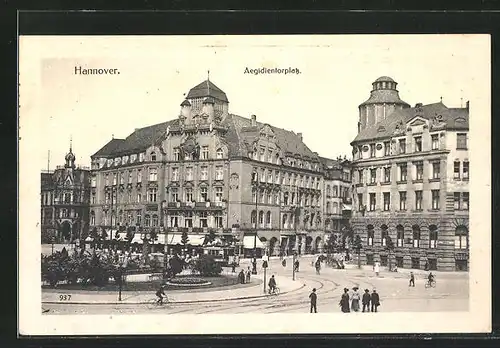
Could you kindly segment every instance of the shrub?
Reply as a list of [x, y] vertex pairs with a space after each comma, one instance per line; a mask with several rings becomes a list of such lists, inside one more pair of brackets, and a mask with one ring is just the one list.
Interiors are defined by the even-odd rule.
[[220, 264], [216, 261], [214, 257], [210, 255], [201, 255], [200, 259], [197, 259], [194, 266], [194, 270], [198, 272], [202, 276], [218, 276], [222, 273], [222, 268]]

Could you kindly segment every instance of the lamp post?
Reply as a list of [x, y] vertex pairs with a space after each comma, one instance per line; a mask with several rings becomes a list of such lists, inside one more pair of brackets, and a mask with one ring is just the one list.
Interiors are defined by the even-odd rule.
[[256, 242], [257, 238], [258, 214], [258, 179], [259, 177], [257, 171], [252, 172], [252, 180], [254, 181], [255, 185], [255, 191], [256, 195], [255, 208], [256, 213], [255, 216], [255, 226], [254, 243], [252, 269], [252, 274], [256, 275], [257, 274], [256, 261]]

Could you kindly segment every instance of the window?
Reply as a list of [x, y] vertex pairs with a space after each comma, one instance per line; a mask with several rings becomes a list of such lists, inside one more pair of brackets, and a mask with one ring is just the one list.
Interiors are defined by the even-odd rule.
[[371, 211], [375, 211], [376, 207], [376, 197], [375, 193], [370, 193], [369, 196], [369, 210]]
[[127, 221], [129, 225], [132, 225], [133, 223], [133, 216], [131, 211], [130, 210], [127, 214]]
[[95, 187], [97, 186], [96, 183], [96, 177], [92, 177], [91, 180], [91, 187]]
[[358, 173], [359, 183], [362, 184], [364, 180], [363, 175], [363, 171], [362, 169], [358, 171]]
[[272, 183], [273, 182], [272, 171], [273, 170], [268, 170], [267, 177], [267, 181], [268, 183]]
[[289, 203], [289, 193], [287, 192], [285, 192], [283, 196], [283, 203], [286, 207]]
[[455, 232], [455, 249], [467, 249], [468, 243], [468, 230], [466, 226], [461, 225], [456, 227]]
[[150, 227], [151, 221], [150, 215], [146, 214], [145, 217], [145, 223], [144, 223], [146, 227]]
[[415, 148], [415, 152], [421, 152], [422, 150], [422, 137], [420, 136], [416, 136], [415, 138], [414, 136]]
[[385, 156], [389, 156], [390, 154], [390, 142], [386, 141], [388, 142], [384, 142], [384, 154]]
[[381, 228], [381, 243], [383, 247], [387, 246], [388, 231], [388, 227], [386, 225], [382, 225]]
[[109, 186], [109, 176], [107, 173], [105, 176], [105, 185], [108, 186]]
[[174, 151], [174, 161], [179, 161], [180, 159], [180, 152], [179, 148], [175, 148]]
[[460, 163], [459, 161], [455, 161], [454, 164], [454, 176], [453, 174], [454, 179], [460, 179]]
[[415, 191], [415, 209], [418, 210], [422, 210], [422, 201], [423, 195], [422, 191]]
[[117, 185], [117, 173], [113, 173], [113, 185]]
[[440, 177], [440, 162], [433, 162], [432, 165], [432, 178], [435, 179], [439, 179]]
[[201, 157], [201, 159], [205, 160], [209, 158], [209, 153], [208, 146], [202, 146]]
[[130, 171], [129, 172], [128, 183], [131, 184], [133, 180], [133, 174], [132, 170]]
[[264, 213], [265, 212], [261, 211], [259, 213], [259, 227], [264, 227]]
[[152, 225], [153, 227], [157, 227], [158, 225], [158, 215], [154, 214], [152, 217]]
[[200, 226], [201, 228], [205, 228], [208, 227], [208, 216], [207, 212], [201, 212], [199, 213], [200, 221]]
[[423, 162], [421, 161], [417, 162], [415, 162], [416, 176], [416, 180], [423, 180]]
[[279, 171], [275, 171], [274, 177], [275, 181], [275, 184], [279, 184], [280, 182], [280, 173]]
[[374, 229], [372, 225], [368, 225], [367, 228], [367, 244], [368, 246], [372, 246], [373, 245], [374, 235]]
[[149, 193], [148, 197], [148, 201], [151, 202], [156, 202], [157, 198], [157, 188], [149, 188], [148, 193]]
[[216, 150], [216, 159], [222, 159], [223, 157], [223, 150], [220, 148]]
[[457, 136], [457, 149], [467, 150], [467, 134], [463, 133], [458, 133]]
[[175, 228], [179, 227], [178, 223], [179, 221], [179, 217], [176, 215], [171, 215], [170, 218], [170, 225], [171, 227], [175, 227]]
[[179, 169], [177, 168], [172, 168], [172, 181], [178, 181], [179, 179]]
[[374, 184], [375, 182], [376, 184], [376, 168], [372, 168], [374, 169], [370, 169], [370, 183]]
[[469, 193], [467, 192], [463, 192], [462, 195], [462, 201], [463, 205], [462, 205], [464, 210], [469, 210]]
[[402, 225], [398, 225], [396, 228], [397, 234], [397, 242], [396, 246], [399, 247], [403, 247], [404, 245], [404, 229]]
[[157, 157], [155, 153], [156, 152], [152, 152], [150, 155], [151, 161], [156, 161]]
[[414, 225], [412, 228], [413, 232], [413, 247], [415, 248], [419, 248], [420, 246], [420, 228], [418, 225]]
[[370, 144], [370, 157], [375, 157], [376, 155], [376, 145], [374, 144]]
[[390, 193], [388, 192], [384, 192], [383, 195], [383, 200], [384, 204], [383, 209], [385, 211], [389, 211], [390, 209]]
[[[257, 214], [255, 210], [254, 209], [251, 213], [251, 223], [253, 228], [254, 228], [256, 227], [255, 223], [256, 225], [256, 220]], [[284, 225], [286, 221], [286, 214], [284, 217]]]
[[265, 174], [265, 169], [261, 169], [260, 172], [260, 182], [265, 182], [266, 179]]
[[155, 168], [150, 168], [149, 171], [149, 181], [157, 181], [157, 169]]
[[464, 180], [468, 180], [469, 178], [469, 163], [468, 161], [464, 161], [463, 164], [463, 169], [462, 173], [463, 173], [462, 177]]
[[206, 202], [208, 199], [208, 191], [207, 187], [201, 187], [200, 190], [200, 198], [201, 202]]
[[265, 161], [265, 151], [264, 149], [260, 149], [260, 161]]
[[260, 203], [265, 203], [265, 194], [264, 190], [260, 190], [262, 191], [259, 191]]
[[331, 214], [332, 210], [331, 212], [331, 204], [332, 203], [328, 202], [326, 204], [326, 212], [327, 214]]
[[215, 228], [223, 228], [223, 217], [221, 213], [217, 213], [217, 215], [215, 215]]
[[404, 164], [400, 164], [399, 167], [400, 176], [399, 180], [403, 182], [407, 180], [407, 165], [405, 162]]
[[406, 139], [400, 139], [399, 142], [399, 153], [401, 154], [405, 154], [406, 152]]
[[434, 249], [437, 247], [437, 243], [438, 235], [437, 227], [434, 225], [430, 225], [429, 228], [429, 248]]
[[362, 194], [358, 194], [358, 210], [362, 211], [364, 208], [363, 200], [363, 196]]
[[105, 204], [109, 204], [111, 199], [111, 195], [108, 191], [105, 195]]
[[436, 210], [439, 209], [440, 205], [439, 203], [440, 201], [440, 191], [438, 190], [431, 190], [432, 202], [432, 209]]
[[431, 145], [432, 150], [438, 150], [439, 148], [439, 136], [438, 134], [435, 134], [431, 135]]
[[92, 211], [90, 215], [90, 225], [95, 225], [95, 212]]
[[137, 181], [138, 183], [142, 182], [142, 171], [143, 170], [139, 169], [137, 171]]
[[205, 165], [204, 167], [201, 167], [200, 175], [200, 179], [203, 180], [208, 180], [208, 169]]
[[142, 221], [142, 213], [139, 209], [136, 214], [136, 223], [139, 225], [141, 225]]
[[185, 190], [186, 202], [192, 202], [193, 200], [193, 189], [191, 188], [186, 188]]
[[333, 197], [336, 197], [334, 198], [338, 197], [338, 186], [334, 186], [332, 187], [333, 189]]
[[185, 213], [184, 222], [184, 226], [188, 228], [194, 227], [193, 226], [193, 213], [192, 211], [188, 211], [186, 212]]
[[456, 210], [460, 210], [461, 208], [461, 196], [460, 192], [455, 192], [454, 195], [454, 209]]
[[257, 198], [256, 194], [256, 190], [254, 188], [252, 191], [252, 202], [256, 202]]
[[391, 182], [391, 169], [390, 167], [386, 167], [385, 169], [384, 167], [384, 182], [387, 183]]
[[188, 181], [192, 181], [193, 179], [193, 169], [192, 167], [188, 167], [187, 169], [186, 167], [186, 173], [185, 180]]
[[179, 197], [178, 188], [171, 188], [171, 198], [172, 202], [176, 202], [179, 201]]
[[268, 150], [268, 157], [267, 159], [269, 163], [273, 163], [273, 158], [272, 151], [270, 150]]
[[281, 196], [280, 198], [281, 194], [279, 191], [278, 193], [276, 193], [275, 199], [275, 203], [276, 205], [280, 205], [281, 203]]
[[96, 204], [96, 197], [95, 193], [92, 193], [92, 199], [91, 200], [92, 204]]
[[267, 228], [271, 228], [271, 213], [269, 210], [266, 214], [266, 224]]
[[139, 193], [137, 195], [137, 202], [142, 202], [142, 195], [143, 194]]
[[367, 254], [366, 256], [367, 262], [366, 260], [367, 265], [374, 265], [374, 258], [373, 254]]
[[216, 187], [215, 190], [215, 201], [218, 202], [222, 202], [223, 190], [223, 188], [221, 187]]
[[268, 191], [267, 194], [267, 201], [265, 201], [269, 204], [272, 204], [273, 202], [272, 198], [272, 194], [271, 191]]

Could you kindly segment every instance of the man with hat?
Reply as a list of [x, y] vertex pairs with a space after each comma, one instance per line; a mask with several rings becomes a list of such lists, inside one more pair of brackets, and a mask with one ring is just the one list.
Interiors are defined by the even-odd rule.
[[367, 312], [370, 312], [370, 306], [371, 296], [368, 289], [365, 289], [364, 292], [365, 292], [362, 297], [362, 303], [363, 307], [362, 308], [362, 312], [365, 312], [365, 308]]
[[377, 309], [380, 304], [379, 295], [376, 291], [375, 287], [371, 295], [371, 312], [377, 312]]
[[317, 314], [317, 301], [316, 288], [313, 288], [311, 294], [309, 295], [310, 301], [310, 313], [313, 313], [313, 309], [315, 314], [316, 312]]

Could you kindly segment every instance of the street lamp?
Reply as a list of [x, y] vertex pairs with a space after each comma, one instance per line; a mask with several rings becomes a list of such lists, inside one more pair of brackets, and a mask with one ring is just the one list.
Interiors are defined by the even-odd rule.
[[254, 244], [253, 255], [252, 270], [252, 274], [256, 275], [257, 274], [256, 261], [256, 242], [257, 238], [258, 214], [258, 179], [259, 177], [257, 171], [252, 172], [252, 181], [254, 181], [255, 185], [255, 193], [256, 198], [255, 205], [255, 213], [256, 211], [255, 218], [255, 225]]

